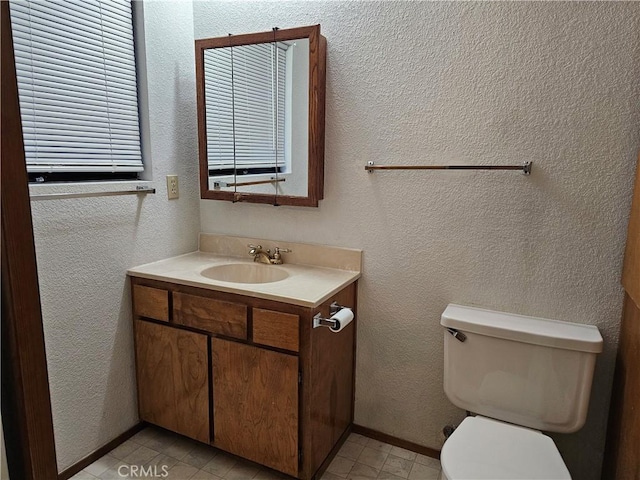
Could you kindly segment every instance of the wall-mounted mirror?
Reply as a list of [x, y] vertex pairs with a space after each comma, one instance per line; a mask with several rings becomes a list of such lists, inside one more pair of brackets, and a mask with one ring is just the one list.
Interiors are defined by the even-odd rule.
[[316, 206], [323, 197], [324, 157], [324, 119], [326, 40], [320, 33], [320, 25], [196, 40], [196, 68], [201, 198], [283, 205]]

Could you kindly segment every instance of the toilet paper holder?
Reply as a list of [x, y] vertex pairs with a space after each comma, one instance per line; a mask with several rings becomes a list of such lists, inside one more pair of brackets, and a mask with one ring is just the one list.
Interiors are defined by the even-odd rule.
[[[313, 318], [313, 328], [317, 328], [323, 326], [331, 328], [335, 328], [339, 324], [336, 320], [329, 318], [324, 318], [319, 311]], [[330, 306], [330, 316], [334, 315], [344, 308], [350, 308], [340, 305], [334, 301]]]

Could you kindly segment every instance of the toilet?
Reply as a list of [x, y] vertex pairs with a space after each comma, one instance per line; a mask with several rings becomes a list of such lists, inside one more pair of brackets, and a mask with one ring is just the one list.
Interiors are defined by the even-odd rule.
[[453, 404], [476, 415], [466, 417], [445, 442], [441, 452], [442, 478], [448, 480], [570, 480], [571, 476], [553, 440], [540, 431], [570, 433], [578, 430], [585, 424], [596, 357], [602, 350], [603, 339], [596, 326], [571, 323], [450, 304], [442, 314], [441, 324], [444, 328], [444, 391]]

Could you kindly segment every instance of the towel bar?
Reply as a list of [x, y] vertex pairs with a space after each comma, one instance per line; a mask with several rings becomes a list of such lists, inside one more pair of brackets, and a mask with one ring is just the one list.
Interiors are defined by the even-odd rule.
[[365, 170], [372, 174], [374, 170], [519, 170], [525, 175], [530, 175], [532, 168], [532, 162], [525, 162], [521, 165], [507, 165], [503, 166], [497, 165], [428, 165], [407, 166], [385, 165], [376, 166], [373, 161], [369, 161], [365, 167]]

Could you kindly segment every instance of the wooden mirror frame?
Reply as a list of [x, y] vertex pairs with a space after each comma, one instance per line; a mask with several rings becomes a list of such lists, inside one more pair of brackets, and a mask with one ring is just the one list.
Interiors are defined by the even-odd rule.
[[[201, 199], [208, 199], [281, 205], [308, 206], [318, 207], [318, 203], [324, 196], [324, 143], [326, 60], [326, 38], [320, 34], [320, 25], [310, 26], [264, 32], [195, 40], [199, 157]], [[208, 167], [204, 76], [204, 51], [208, 49], [271, 42], [294, 40], [308, 37], [309, 43], [309, 110], [308, 130], [308, 183], [307, 196], [290, 196], [284, 195], [218, 191], [209, 189], [209, 171]]]

